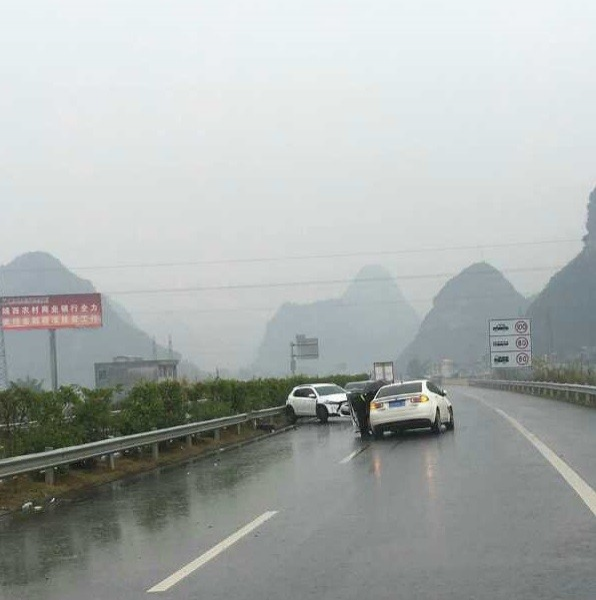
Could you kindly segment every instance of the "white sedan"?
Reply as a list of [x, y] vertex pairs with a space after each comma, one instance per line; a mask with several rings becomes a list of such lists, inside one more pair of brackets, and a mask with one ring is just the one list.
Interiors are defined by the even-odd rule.
[[298, 417], [317, 417], [322, 423], [326, 423], [329, 417], [336, 417], [341, 416], [340, 410], [343, 404], [347, 404], [347, 394], [344, 389], [334, 384], [328, 383], [307, 384], [295, 387], [291, 392], [286, 402], [286, 409], [288, 417], [292, 422]]
[[398, 431], [407, 429], [426, 428], [430, 427], [435, 433], [440, 433], [443, 423], [449, 431], [454, 429], [454, 422], [453, 407], [447, 396], [446, 392], [428, 380], [419, 380], [392, 384], [380, 388], [370, 406], [370, 420], [371, 430], [375, 438], [381, 438], [385, 431]]

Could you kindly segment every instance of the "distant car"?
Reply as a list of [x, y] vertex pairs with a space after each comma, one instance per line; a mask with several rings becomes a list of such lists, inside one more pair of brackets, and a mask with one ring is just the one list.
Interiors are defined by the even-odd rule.
[[407, 429], [430, 428], [436, 433], [441, 433], [441, 427], [444, 423], [449, 431], [454, 429], [454, 417], [452, 404], [447, 397], [446, 392], [429, 380], [417, 380], [387, 385], [379, 389], [370, 406], [370, 420], [371, 432], [375, 438], [381, 438], [385, 431], [398, 431]]
[[318, 383], [316, 384], [306, 384], [295, 387], [289, 395], [286, 404], [286, 411], [288, 416], [291, 421], [295, 421], [299, 417], [317, 417], [321, 423], [326, 423], [330, 417], [337, 417], [341, 416], [341, 407], [347, 403], [347, 395], [346, 390], [332, 383]]

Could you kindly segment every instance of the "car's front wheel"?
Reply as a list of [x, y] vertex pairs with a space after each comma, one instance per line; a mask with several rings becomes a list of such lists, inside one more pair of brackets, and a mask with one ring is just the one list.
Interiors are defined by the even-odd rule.
[[318, 419], [321, 423], [327, 423], [329, 416], [329, 415], [328, 411], [326, 407], [322, 405], [317, 405], [316, 410], [316, 415]]
[[295, 424], [297, 420], [297, 417], [294, 409], [290, 404], [286, 405], [286, 415], [287, 421], [291, 424]]
[[446, 429], [449, 430], [454, 430], [454, 425], [455, 427], [454, 420], [453, 407], [450, 406], [448, 410], [449, 410], [449, 420], [446, 425]]

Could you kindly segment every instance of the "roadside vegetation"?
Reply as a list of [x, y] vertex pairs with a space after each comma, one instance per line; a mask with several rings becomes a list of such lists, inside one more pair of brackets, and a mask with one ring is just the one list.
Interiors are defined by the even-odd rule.
[[[8, 390], [0, 391], [0, 459], [27, 453], [96, 441], [111, 436], [125, 435], [237, 414], [282, 405], [293, 387], [307, 381], [303, 376], [285, 379], [264, 379], [245, 381], [217, 379], [194, 383], [184, 382], [142, 383], [137, 385], [118, 404], [113, 400], [118, 390], [103, 389], [93, 390], [74, 386], [61, 388], [55, 393], [44, 391], [40, 385], [32, 385], [30, 381], [12, 384]], [[166, 465], [177, 464], [225, 447], [260, 437], [286, 425], [285, 416], [271, 418], [264, 427], [256, 429], [249, 423], [222, 431], [219, 438], [209, 434], [195, 437], [191, 446], [174, 440], [160, 444], [159, 459], [155, 460], [147, 447], [124, 452], [112, 466], [107, 459], [93, 459], [55, 469], [56, 481], [52, 486], [44, 482], [44, 473], [31, 473], [0, 480], [0, 515], [19, 509], [39, 511], [54, 505], [56, 499], [65, 500], [85, 493], [96, 486]], [[325, 381], [333, 381], [341, 385], [356, 379], [367, 379], [366, 375], [325, 377]]]
[[596, 369], [591, 365], [581, 362], [577, 362], [569, 364], [554, 365], [540, 359], [534, 359], [534, 364], [532, 372], [533, 378], [536, 381], [573, 384], [596, 385]]
[[[112, 436], [127, 435], [252, 411], [282, 405], [293, 387], [307, 381], [319, 381], [311, 378], [294, 377], [282, 379], [258, 379], [246, 381], [215, 379], [198, 382], [170, 381], [160, 383], [146, 382], [138, 384], [118, 403], [113, 402], [116, 390], [108, 389], [93, 390], [74, 386], [65, 386], [54, 392], [44, 391], [38, 386], [13, 384], [6, 390], [0, 392], [0, 459], [3, 458], [97, 441]], [[368, 378], [362, 375], [332, 376], [323, 379], [343, 385], [350, 380]]]

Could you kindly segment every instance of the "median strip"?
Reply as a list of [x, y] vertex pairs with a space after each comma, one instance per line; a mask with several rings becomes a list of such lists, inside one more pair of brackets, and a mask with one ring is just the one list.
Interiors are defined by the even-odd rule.
[[279, 511], [268, 511], [263, 514], [215, 546], [211, 549], [170, 576], [146, 591], [149, 593], [158, 593], [165, 592], [206, 564], [276, 515]]

